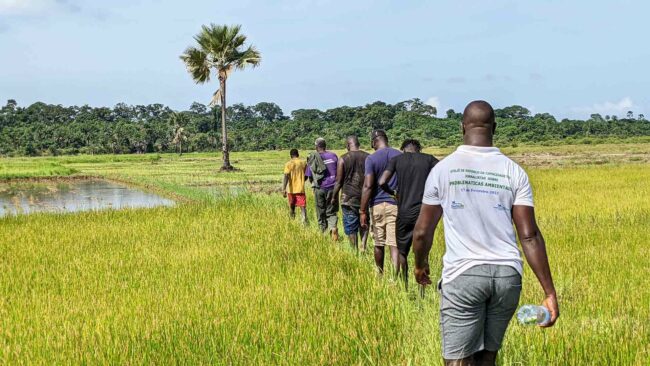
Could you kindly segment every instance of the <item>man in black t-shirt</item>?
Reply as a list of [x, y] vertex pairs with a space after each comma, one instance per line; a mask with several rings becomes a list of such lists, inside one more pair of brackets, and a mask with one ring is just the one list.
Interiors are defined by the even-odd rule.
[[[399, 254], [399, 264], [398, 273], [402, 274], [406, 287], [408, 275], [408, 269], [407, 258], [411, 247], [414, 227], [418, 217], [422, 201], [426, 180], [431, 170], [438, 161], [433, 155], [421, 153], [421, 146], [418, 140], [408, 139], [403, 142], [401, 149], [404, 154], [392, 158], [379, 180], [380, 187], [389, 194], [396, 196], [398, 204], [398, 213], [396, 225], [396, 237]], [[388, 183], [395, 173], [397, 177], [397, 192], [391, 189]]]
[[360, 150], [360, 144], [357, 136], [349, 136], [346, 140], [347, 148], [348, 152], [342, 156], [338, 161], [336, 177], [336, 181], [331, 201], [331, 204], [338, 207], [339, 199], [339, 192], [342, 192], [340, 200], [343, 216], [344, 230], [349, 239], [351, 247], [358, 251], [358, 236], [361, 235], [362, 247], [363, 252], [366, 252], [367, 242], [367, 230], [363, 230], [360, 226], [360, 204], [363, 185], [364, 181], [365, 161], [369, 154], [364, 151]]

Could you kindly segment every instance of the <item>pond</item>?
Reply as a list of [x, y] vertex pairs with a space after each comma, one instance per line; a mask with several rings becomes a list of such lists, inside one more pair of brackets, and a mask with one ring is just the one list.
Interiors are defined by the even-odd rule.
[[113, 182], [97, 179], [75, 180], [63, 182], [7, 183], [0, 185], [0, 217], [10, 215], [28, 214], [38, 212], [73, 212], [108, 209], [137, 208], [144, 208], [160, 206], [173, 206], [175, 202], [155, 194]]

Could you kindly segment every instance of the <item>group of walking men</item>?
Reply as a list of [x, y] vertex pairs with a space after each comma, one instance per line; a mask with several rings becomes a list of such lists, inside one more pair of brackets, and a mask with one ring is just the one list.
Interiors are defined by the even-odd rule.
[[371, 136], [371, 146], [375, 151], [371, 155], [361, 149], [358, 136], [351, 136], [346, 139], [347, 152], [339, 158], [332, 152], [328, 151], [326, 141], [320, 138], [315, 141], [316, 152], [309, 155], [306, 162], [300, 159], [298, 150], [291, 150], [291, 160], [285, 165], [284, 190], [289, 200], [291, 216], [295, 216], [296, 207], [301, 209], [303, 222], [307, 222], [304, 187], [307, 180], [313, 185], [317, 220], [321, 231], [328, 232], [334, 240], [338, 240], [338, 213], [341, 208], [344, 230], [352, 247], [358, 250], [360, 241], [364, 252], [367, 248], [368, 233], [372, 227], [374, 242], [374, 256], [379, 273], [383, 272], [385, 249], [388, 246], [392, 264], [407, 280], [407, 257], [410, 250], [414, 228], [419, 212], [427, 176], [438, 160], [432, 156], [421, 152], [421, 144], [416, 140], [404, 140], [400, 150], [391, 147], [385, 131], [376, 129]]
[[385, 250], [388, 246], [392, 264], [406, 285], [408, 276], [407, 257], [412, 246], [415, 254], [415, 279], [422, 287], [431, 284], [428, 260], [435, 230], [442, 217], [445, 228], [445, 247], [442, 275], [437, 287], [441, 295], [441, 323], [443, 356], [448, 365], [490, 365], [494, 363], [508, 324], [517, 307], [521, 291], [523, 263], [517, 244], [515, 228], [527, 260], [545, 292], [543, 304], [551, 312], [551, 320], [542, 326], [552, 326], [560, 313], [549, 266], [544, 240], [536, 223], [531, 186], [524, 170], [493, 146], [493, 135], [496, 129], [494, 111], [486, 101], [474, 101], [465, 108], [461, 125], [464, 143], [442, 161], [422, 152], [418, 140], [406, 139], [398, 150], [391, 147], [385, 131], [376, 129], [371, 135], [372, 155], [362, 151], [357, 136], [346, 138], [347, 152], [340, 157], [328, 150], [325, 139], [318, 138], [306, 162], [300, 159], [297, 149], [290, 150], [291, 160], [285, 165], [283, 186], [293, 218], [296, 207], [300, 208], [303, 222], [307, 223], [305, 182], [310, 181], [313, 187], [317, 221], [322, 232], [328, 232], [334, 240], [338, 240], [338, 212], [341, 207], [344, 230], [353, 248], [366, 250], [369, 229], [373, 232], [375, 262], [379, 272], [383, 273]]

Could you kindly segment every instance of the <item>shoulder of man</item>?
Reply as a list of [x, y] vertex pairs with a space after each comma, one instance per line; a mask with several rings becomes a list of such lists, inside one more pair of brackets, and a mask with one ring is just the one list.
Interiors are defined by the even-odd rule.
[[509, 158], [508, 159], [508, 164], [510, 164], [512, 168], [519, 176], [520, 177], [528, 178], [528, 174], [526, 170], [520, 165], [516, 162]]
[[398, 155], [390, 157], [386, 166], [385, 170], [387, 171], [396, 172], [404, 167], [408, 165], [408, 162], [403, 161], [403, 158], [404, 154], [400, 155]]
[[454, 160], [453, 153], [441, 160], [438, 160], [434, 158], [434, 165], [432, 169], [431, 168], [431, 172], [435, 171], [440, 173], [445, 170], [443, 169], [448, 169], [449, 164], [452, 164]]
[[373, 167], [374, 163], [372, 158], [373, 154], [368, 154], [365, 159], [364, 166], [365, 164], [366, 173]]
[[425, 154], [428, 160], [433, 164], [436, 164], [440, 161], [435, 156], [431, 154], [426, 154], [425, 152], [424, 156]]
[[390, 165], [391, 164], [400, 164], [402, 160], [406, 154], [401, 154], [399, 155], [395, 155], [390, 157], [388, 161]]
[[501, 156], [506, 162], [515, 166], [518, 168], [523, 170], [523, 168], [516, 162], [506, 155], [502, 153], [501, 152]]
[[510, 169], [512, 169], [518, 173], [522, 173], [527, 175], [526, 171], [525, 170], [522, 166], [512, 159], [506, 155], [502, 153], [501, 152], [500, 157], [502, 159], [502, 163], [508, 165]]
[[452, 160], [457, 156], [460, 154], [456, 151], [454, 151], [444, 157], [440, 159], [438, 159], [439, 163], [440, 163], [447, 160]]
[[320, 154], [321, 158], [323, 161], [330, 160], [334, 160], [334, 161], [338, 160], [338, 159], [337, 155], [333, 152], [329, 151], [326, 151]]

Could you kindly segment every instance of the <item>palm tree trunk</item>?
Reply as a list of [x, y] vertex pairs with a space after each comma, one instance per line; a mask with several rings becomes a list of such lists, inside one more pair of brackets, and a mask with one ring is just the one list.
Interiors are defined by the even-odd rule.
[[227, 137], [226, 118], [226, 80], [225, 76], [219, 76], [221, 96], [221, 111], [222, 133], [222, 146], [223, 164], [221, 170], [225, 171], [229, 171], [234, 169], [230, 163], [228, 143]]

